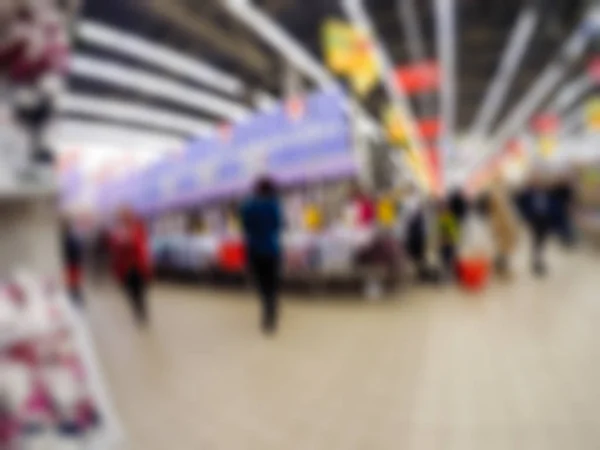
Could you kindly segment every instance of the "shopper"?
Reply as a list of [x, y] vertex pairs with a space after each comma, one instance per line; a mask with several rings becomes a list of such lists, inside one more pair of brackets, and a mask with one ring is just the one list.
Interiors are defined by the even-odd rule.
[[426, 256], [427, 252], [427, 229], [423, 201], [414, 189], [408, 196], [403, 205], [402, 214], [406, 224], [404, 235], [406, 253], [412, 261], [417, 273], [418, 280], [423, 282], [428, 281], [429, 275]]
[[111, 236], [111, 250], [114, 270], [117, 277], [124, 289], [138, 325], [146, 325], [148, 321], [147, 291], [151, 273], [151, 268], [148, 239], [146, 229], [141, 220], [128, 208], [124, 208], [119, 212], [118, 222]]
[[565, 177], [558, 180], [551, 190], [552, 203], [552, 218], [554, 227], [562, 243], [567, 247], [572, 247], [575, 243], [575, 234], [572, 216], [574, 197], [573, 188], [568, 178]]
[[281, 257], [280, 236], [283, 226], [282, 214], [275, 184], [270, 178], [265, 177], [258, 180], [255, 186], [253, 195], [241, 207], [241, 218], [246, 244], [248, 269], [253, 276], [258, 289], [262, 306], [262, 329], [267, 334], [273, 334], [277, 329], [279, 313], [279, 294]]
[[457, 189], [452, 191], [450, 195], [449, 194], [448, 205], [450, 210], [457, 220], [459, 227], [466, 220], [468, 212], [468, 203], [462, 190]]
[[61, 224], [61, 237], [63, 264], [65, 268], [66, 282], [69, 294], [74, 304], [80, 307], [84, 306], [84, 301], [82, 289], [83, 246], [81, 241], [75, 232], [73, 225], [68, 219], [64, 218]]
[[457, 247], [460, 236], [460, 230], [458, 220], [450, 208], [448, 202], [442, 201], [438, 207], [438, 229], [439, 251], [440, 260], [442, 264], [443, 274], [444, 278], [449, 279], [455, 277], [457, 251]]
[[511, 256], [514, 252], [518, 241], [518, 226], [517, 219], [506, 188], [499, 183], [501, 182], [496, 182], [491, 188], [487, 197], [488, 203], [488, 215], [496, 252], [495, 261], [495, 268], [497, 273], [502, 276], [510, 276], [511, 272], [510, 267], [510, 262]]
[[519, 202], [530, 231], [532, 243], [532, 270], [536, 275], [541, 276], [545, 275], [547, 271], [547, 267], [544, 255], [545, 247], [552, 228], [551, 199], [550, 192], [540, 179], [534, 178], [530, 184], [520, 196]]
[[376, 208], [373, 200], [357, 183], [352, 189], [350, 201], [356, 217], [356, 224], [360, 227], [367, 227], [375, 224], [376, 218]]

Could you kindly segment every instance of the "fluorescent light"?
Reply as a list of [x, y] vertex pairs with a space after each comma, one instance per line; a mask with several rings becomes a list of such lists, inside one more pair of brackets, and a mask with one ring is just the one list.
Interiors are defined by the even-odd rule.
[[585, 120], [584, 108], [578, 108], [567, 116], [563, 118], [561, 122], [561, 135], [564, 136], [572, 135], [581, 128], [583, 127]]
[[164, 77], [150, 74], [146, 72], [102, 59], [75, 54], [71, 62], [71, 71], [74, 75], [99, 81], [126, 89], [139, 92], [144, 94], [169, 100], [190, 107], [199, 111], [212, 113], [229, 120], [241, 120], [248, 116], [248, 109], [234, 102], [226, 100], [209, 93], [193, 88]]
[[49, 132], [49, 140], [53, 146], [63, 146], [67, 143], [80, 145], [84, 146], [88, 144], [101, 144], [130, 149], [133, 152], [140, 149], [160, 152], [183, 147], [187, 140], [160, 133], [144, 131], [135, 131], [128, 127], [120, 125], [112, 125], [96, 122], [72, 119], [60, 119], [53, 124]]
[[485, 135], [489, 132], [492, 124], [495, 120], [519, 67], [533, 33], [538, 22], [539, 15], [535, 9], [527, 8], [521, 12], [513, 29], [511, 35], [509, 42], [504, 51], [499, 67], [476, 116], [475, 121], [471, 128], [471, 134]]
[[104, 99], [90, 96], [67, 94], [58, 98], [57, 108], [59, 112], [83, 114], [98, 118], [134, 123], [140, 125], [171, 129], [179, 132], [196, 136], [201, 135], [207, 135], [215, 131], [212, 123], [183, 115], [156, 108], [132, 104], [128, 102]]
[[440, 136], [439, 149], [441, 153], [444, 170], [448, 164], [449, 157], [453, 153], [457, 111], [456, 92], [457, 81], [456, 76], [456, 20], [455, 16], [456, 10], [454, 0], [436, 0], [435, 4], [436, 16], [436, 46], [441, 65], [442, 77], [440, 91], [440, 105], [443, 130]]
[[569, 109], [574, 104], [584, 95], [594, 87], [594, 83], [588, 75], [586, 74], [580, 76], [562, 88], [554, 99], [549, 108], [552, 112], [561, 113]]
[[169, 72], [209, 86], [224, 93], [232, 95], [241, 95], [245, 89], [241, 80], [213, 66], [142, 38], [93, 21], [83, 20], [77, 26], [77, 36], [84, 41], [145, 62]]
[[268, 111], [273, 109], [278, 103], [276, 99], [265, 91], [258, 91], [254, 96], [254, 103], [260, 110], [264, 111]]
[[300, 45], [266, 15], [257, 9], [247, 1], [243, 0], [224, 0], [224, 6], [241, 21], [245, 23], [249, 26], [267, 43], [277, 50], [300, 71], [310, 78], [316, 81], [322, 86], [336, 83], [335, 78]]

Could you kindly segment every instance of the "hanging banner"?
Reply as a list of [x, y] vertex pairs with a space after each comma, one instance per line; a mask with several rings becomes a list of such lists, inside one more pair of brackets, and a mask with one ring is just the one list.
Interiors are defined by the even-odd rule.
[[434, 141], [438, 139], [441, 133], [442, 128], [441, 121], [437, 118], [427, 118], [419, 121], [417, 125], [423, 139], [430, 141]]
[[326, 64], [333, 72], [347, 77], [354, 92], [361, 97], [369, 94], [379, 82], [380, 76], [380, 69], [375, 54], [373, 45], [366, 33], [349, 24], [338, 19], [330, 19], [325, 22], [323, 30], [323, 45]]
[[587, 67], [587, 71], [588, 75], [595, 85], [596, 85], [600, 84], [600, 57], [593, 57], [589, 62]]
[[394, 145], [405, 146], [408, 140], [408, 136], [406, 128], [405, 121], [397, 110], [391, 105], [389, 105], [384, 108], [382, 115], [384, 124], [389, 142]]
[[342, 75], [348, 74], [354, 64], [356, 39], [356, 30], [348, 23], [338, 19], [328, 19], [323, 26], [322, 39], [323, 51], [326, 64], [329, 69], [335, 73]]
[[412, 95], [429, 92], [433, 92], [439, 89], [441, 81], [441, 74], [438, 61], [429, 60], [415, 63], [410, 65], [398, 67], [395, 72], [395, 80], [399, 88], [403, 90], [408, 95]]
[[549, 113], [545, 114], [541, 114], [534, 117], [531, 123], [531, 126], [534, 132], [540, 135], [553, 134], [557, 132], [559, 127], [559, 118], [556, 114]]

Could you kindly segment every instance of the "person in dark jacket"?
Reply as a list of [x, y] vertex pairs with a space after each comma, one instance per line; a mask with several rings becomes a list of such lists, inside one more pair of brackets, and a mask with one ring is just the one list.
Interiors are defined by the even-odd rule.
[[535, 179], [520, 195], [518, 201], [520, 209], [525, 219], [530, 231], [532, 243], [532, 269], [535, 274], [539, 276], [545, 275], [547, 271], [547, 267], [544, 256], [544, 251], [549, 236], [552, 230], [552, 199], [549, 190], [539, 180]]
[[552, 201], [552, 217], [554, 227], [562, 243], [567, 247], [572, 247], [575, 243], [575, 233], [572, 218], [572, 212], [574, 200], [574, 193], [570, 181], [566, 178], [560, 180], [553, 186], [551, 191]]
[[119, 222], [111, 234], [110, 243], [113, 266], [117, 279], [123, 287], [136, 319], [138, 325], [146, 325], [148, 320], [147, 291], [152, 272], [150, 259], [148, 238], [145, 226], [139, 218], [129, 208], [123, 208], [119, 215]]
[[71, 223], [67, 219], [63, 219], [61, 226], [61, 242], [63, 263], [65, 267], [65, 274], [66, 282], [70, 297], [77, 306], [83, 306], [84, 300], [82, 290], [83, 247], [79, 238], [76, 234]]
[[241, 221], [246, 243], [248, 268], [255, 280], [262, 306], [262, 329], [267, 334], [275, 333], [278, 323], [280, 273], [281, 257], [280, 236], [283, 226], [282, 213], [274, 182], [269, 178], [265, 177], [258, 180], [255, 186], [253, 195], [245, 201], [241, 208]]

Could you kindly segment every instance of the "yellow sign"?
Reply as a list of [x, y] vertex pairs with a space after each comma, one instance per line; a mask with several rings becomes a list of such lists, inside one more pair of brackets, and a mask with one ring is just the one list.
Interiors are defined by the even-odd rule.
[[383, 113], [383, 119], [387, 132], [389, 143], [400, 145], [405, 145], [408, 138], [405, 123], [401, 115], [393, 106], [389, 105], [386, 108]]
[[371, 41], [367, 35], [346, 22], [336, 19], [330, 19], [325, 22], [323, 29], [323, 45], [326, 64], [334, 73], [347, 76], [354, 91], [361, 96], [368, 95], [378, 82], [380, 72]]
[[334, 72], [340, 74], [346, 74], [349, 72], [353, 58], [355, 38], [355, 30], [347, 23], [343, 21], [335, 19], [330, 19], [325, 22], [323, 29], [323, 35], [324, 53], [327, 66]]
[[589, 131], [600, 131], [600, 97], [594, 97], [587, 102], [585, 109], [586, 126]]
[[542, 135], [539, 139], [539, 149], [540, 153], [543, 157], [548, 158], [552, 156], [555, 152], [558, 146], [558, 141], [555, 135]]

